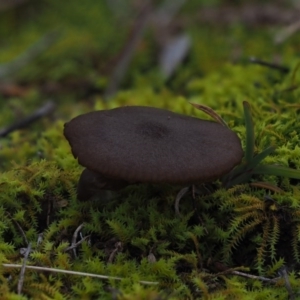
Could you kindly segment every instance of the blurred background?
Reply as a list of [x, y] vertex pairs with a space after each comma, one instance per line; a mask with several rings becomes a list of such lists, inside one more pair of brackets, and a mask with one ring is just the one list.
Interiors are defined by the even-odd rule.
[[[245, 90], [245, 96], [250, 96], [245, 85], [260, 85], [256, 72], [246, 71], [254, 65], [275, 64], [274, 68], [278, 70], [271, 76], [274, 83], [280, 81], [280, 76], [297, 66], [300, 50], [300, 3], [296, 0], [250, 1], [237, 0], [233, 1], [209, 0], [159, 0], [155, 1], [129, 0], [85, 0], [74, 0], [67, 2], [56, 0], [0, 0], [0, 99], [2, 136], [7, 135], [7, 126], [42, 108], [42, 116], [52, 113], [55, 106], [56, 116], [65, 119], [84, 111], [101, 108], [112, 101], [116, 105], [131, 104], [160, 105], [161, 98], [166, 99], [167, 106], [174, 105], [176, 96], [196, 100], [220, 109], [238, 106], [225, 101], [217, 103], [216, 99], [224, 98], [224, 89], [218, 92], [219, 86], [227, 80], [226, 89], [228, 99], [238, 97], [238, 91]], [[235, 74], [236, 81], [230, 82], [231, 74]], [[148, 100], [158, 94], [160, 98], [153, 100]]]

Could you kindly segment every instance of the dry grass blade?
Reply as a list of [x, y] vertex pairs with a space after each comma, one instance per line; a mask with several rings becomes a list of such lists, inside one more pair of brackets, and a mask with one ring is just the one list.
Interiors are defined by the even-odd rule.
[[115, 245], [115, 247], [113, 251], [111, 253], [108, 259], [108, 263], [112, 263], [118, 253], [122, 251], [123, 247], [121, 242], [117, 242]]
[[[25, 267], [26, 269], [44, 272], [59, 273], [67, 274], [72, 275], [83, 276], [97, 278], [109, 280], [121, 280], [124, 278], [119, 277], [109, 276], [96, 274], [90, 273], [73, 271], [60, 269], [43, 267], [27, 265]], [[5, 264], [7, 263], [1, 265], [5, 268], [22, 268], [23, 265], [19, 264]], [[159, 284], [158, 282], [146, 281], [142, 280], [138, 282], [145, 285], [155, 285]]]
[[281, 278], [276, 278], [272, 279], [261, 276], [258, 276], [245, 273], [238, 271], [230, 271], [230, 273], [236, 275], [247, 278], [263, 281], [264, 282], [275, 283]]
[[253, 182], [249, 184], [251, 185], [249, 186], [255, 187], [262, 188], [270, 190], [274, 192], [280, 193], [284, 193], [284, 191], [278, 187], [270, 183], [266, 182]]
[[227, 127], [228, 127], [227, 123], [211, 108], [207, 106], [201, 104], [197, 104], [189, 102], [189, 103], [197, 109], [202, 111], [209, 115], [219, 123], [224, 126]]
[[76, 251], [75, 251], [77, 247], [90, 237], [90, 235], [86, 235], [88, 236], [83, 237], [81, 240], [74, 244], [72, 243], [73, 244], [65, 249], [64, 248], [64, 252], [66, 252], [72, 250], [74, 251], [75, 255], [76, 258], [77, 256]]
[[[71, 246], [73, 250], [74, 256], [77, 257], [76, 249], [77, 248], [73, 246], [76, 245], [76, 241], [79, 233], [82, 228], [84, 227], [84, 223], [83, 223], [79, 225], [76, 229], [74, 233], [72, 238], [72, 242]], [[82, 243], [80, 242], [84, 242], [82, 241], [86, 239], [86, 237], [79, 242]], [[70, 248], [71, 247], [66, 248], [69, 250]], [[66, 249], [65, 251], [67, 251]]]

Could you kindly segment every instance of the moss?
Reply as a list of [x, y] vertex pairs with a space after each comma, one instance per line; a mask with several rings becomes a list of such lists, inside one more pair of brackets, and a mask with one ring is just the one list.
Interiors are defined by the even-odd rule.
[[[28, 15], [19, 20], [15, 9], [0, 19], [0, 28], [7, 28], [0, 52], [0, 62], [9, 62], [45, 33], [53, 29], [53, 22], [64, 31], [62, 38], [37, 59], [12, 77], [16, 84], [27, 89], [24, 94], [11, 97], [0, 94], [1, 112], [0, 125], [4, 127], [25, 116], [40, 105], [41, 100], [51, 96], [57, 104], [56, 112], [50, 117], [0, 139], [0, 296], [4, 299], [131, 299], [286, 299], [290, 296], [282, 278], [275, 283], [240, 277], [234, 271], [275, 278], [282, 267], [288, 267], [290, 286], [296, 295], [299, 284], [299, 232], [300, 200], [299, 180], [262, 174], [253, 176], [251, 182], [269, 182], [284, 190], [283, 194], [245, 184], [225, 190], [220, 181], [199, 186], [195, 198], [188, 192], [180, 202], [181, 218], [174, 211], [175, 198], [182, 187], [165, 185], [141, 185], [131, 186], [119, 192], [99, 194], [89, 202], [79, 202], [76, 198], [76, 186], [82, 168], [72, 156], [69, 146], [62, 133], [64, 122], [79, 114], [96, 109], [106, 109], [124, 105], [148, 105], [209, 119], [207, 115], [196, 110], [187, 101], [211, 106], [240, 137], [244, 148], [246, 144], [246, 132], [243, 116], [243, 100], [247, 100], [251, 105], [255, 127], [255, 155], [270, 145], [276, 145], [276, 151], [262, 161], [267, 164], [277, 164], [300, 170], [299, 70], [298, 36], [276, 48], [272, 45], [269, 30], [263, 29], [259, 32], [237, 25], [226, 28], [208, 28], [189, 21], [185, 28], [191, 35], [193, 42], [190, 54], [170, 80], [165, 82], [158, 73], [155, 56], [157, 52], [153, 32], [149, 30], [133, 61], [120, 90], [109, 103], [102, 100], [102, 93], [109, 80], [113, 63], [121, 48], [132, 23], [128, 17], [123, 24], [104, 3], [90, 1], [83, 7], [80, 1], [73, 1], [67, 6], [61, 6], [57, 0], [48, 0], [43, 4], [27, 3], [24, 9]], [[118, 277], [106, 279], [26, 269], [21, 297], [17, 292], [20, 269], [3, 267], [4, 263], [23, 264], [24, 258], [20, 251], [29, 244], [33, 247], [26, 264], [37, 266]], [[280, 53], [283, 61], [291, 70], [288, 74], [248, 63], [247, 56], [258, 56], [267, 60]], [[198, 1], [191, 1], [184, 13], [192, 14]], [[233, 46], [241, 52], [238, 60], [234, 59]], [[56, 84], [53, 92], [47, 91], [47, 84]], [[76, 248], [67, 249], [78, 242]]]

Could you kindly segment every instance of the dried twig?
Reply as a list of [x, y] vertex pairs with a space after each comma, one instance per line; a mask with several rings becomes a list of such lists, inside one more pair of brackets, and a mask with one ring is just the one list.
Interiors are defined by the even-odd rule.
[[78, 235], [80, 231], [84, 226], [84, 223], [83, 223], [79, 225], [76, 229], [73, 235], [72, 240], [72, 244], [73, 246], [76, 242]]
[[[80, 272], [67, 270], [52, 268], [43, 267], [28, 265], [26, 265], [26, 269], [38, 271], [41, 271], [55, 273], [60, 273], [72, 275], [83, 276], [97, 278], [111, 280], [121, 280], [124, 278], [119, 277], [109, 276], [96, 274], [90, 273]], [[7, 263], [1, 265], [5, 268], [22, 268], [22, 265], [18, 264], [5, 264]], [[145, 281], [142, 280], [138, 282], [145, 285], [155, 285], [160, 284], [157, 282]]]
[[109, 83], [106, 90], [104, 94], [104, 99], [111, 98], [116, 92], [126, 72], [134, 54], [138, 45], [142, 38], [148, 23], [149, 17], [151, 13], [151, 6], [148, 2], [143, 8], [133, 27], [132, 31], [129, 38], [122, 51], [119, 60], [116, 65], [111, 76]]
[[38, 236], [36, 247], [37, 246], [38, 248], [39, 244], [40, 246], [43, 240], [43, 237], [44, 233], [39, 233]]
[[254, 279], [266, 282], [272, 283], [276, 283], [280, 278], [280, 277], [272, 279], [261, 276], [258, 276], [245, 273], [238, 271], [230, 271], [229, 269], [229, 273], [243, 277]]
[[87, 239], [91, 236], [90, 235], [83, 237], [81, 240], [74, 244], [72, 243], [73, 244], [65, 249], [64, 248], [64, 252], [66, 252], [73, 249], [74, 253], [75, 253], [75, 257], [77, 257], [76, 251], [74, 251], [75, 249]]
[[[71, 249], [73, 249], [74, 256], [77, 257], [76, 248], [78, 246], [74, 247], [75, 244], [76, 246], [76, 241], [79, 233], [84, 226], [84, 223], [83, 223], [79, 225], [76, 229], [74, 233], [72, 238], [72, 242], [71, 246], [66, 249], [65, 251], [67, 251]], [[81, 240], [81, 241], [78, 245], [82, 243], [87, 237], [85, 237], [85, 238]]]
[[49, 101], [35, 111], [30, 115], [19, 121], [5, 128], [0, 129], [0, 137], [4, 137], [14, 131], [26, 127], [35, 121], [53, 112], [55, 108], [55, 105], [53, 101]]
[[287, 67], [276, 64], [264, 61], [254, 57], [251, 57], [249, 58], [250, 62], [264, 66], [275, 69], [283, 73], [287, 73], [291, 70]]
[[26, 267], [26, 263], [30, 252], [31, 250], [31, 244], [30, 242], [27, 248], [26, 252], [24, 256], [23, 264], [21, 265], [20, 276], [18, 283], [17, 291], [19, 296], [21, 294], [24, 281], [25, 271]]
[[151, 252], [149, 253], [147, 258], [149, 263], [155, 263], [157, 261], [155, 255], [154, 256], [153, 252]]
[[120, 242], [118, 242], [115, 244], [115, 248], [111, 253], [108, 260], [108, 263], [112, 263], [115, 257], [118, 252], [122, 251], [123, 247], [122, 248], [122, 243]]

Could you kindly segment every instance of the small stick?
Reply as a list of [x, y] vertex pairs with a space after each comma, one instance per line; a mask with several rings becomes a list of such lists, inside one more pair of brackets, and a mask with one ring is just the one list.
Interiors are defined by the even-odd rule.
[[5, 128], [0, 129], [0, 137], [4, 137], [11, 133], [12, 132], [20, 129], [26, 127], [37, 120], [51, 113], [52, 113], [55, 108], [55, 104], [53, 101], [49, 101], [35, 111], [30, 115], [19, 121]]
[[121, 52], [119, 59], [116, 64], [109, 80], [109, 83], [104, 93], [104, 99], [107, 100], [113, 96], [117, 91], [121, 82], [125, 75], [131, 61], [135, 53], [137, 47], [139, 43], [142, 39], [146, 28], [147, 27], [151, 11], [151, 6], [148, 2], [142, 9], [139, 16], [135, 22], [132, 29], [131, 33], [124, 47]]
[[38, 236], [37, 243], [37, 247], [42, 243], [43, 239], [43, 234], [45, 233], [39, 233]]
[[[30, 270], [40, 271], [56, 273], [60, 273], [72, 275], [84, 276], [96, 278], [105, 279], [110, 280], [108, 279], [117, 280], [121, 280], [124, 278], [96, 274], [90, 273], [80, 272], [67, 270], [52, 268], [42, 267], [36, 266], [26, 265], [26, 268]], [[2, 264], [3, 267], [8, 268], [22, 268], [22, 265], [18, 264]], [[160, 284], [157, 282], [145, 281], [142, 280], [138, 282], [145, 285], [155, 285]]]
[[108, 261], [108, 263], [112, 263], [115, 257], [118, 252], [122, 251], [122, 244], [121, 242], [117, 242], [115, 245], [115, 248], [110, 255]]
[[267, 278], [262, 276], [258, 276], [245, 273], [238, 271], [230, 271], [229, 273], [243, 277], [254, 279], [266, 282], [275, 283], [280, 279], [280, 277], [272, 279]]
[[26, 263], [31, 250], [31, 244], [30, 242], [27, 248], [26, 252], [24, 256], [23, 264], [21, 265], [20, 276], [18, 283], [18, 288], [17, 286], [18, 294], [19, 295], [21, 295], [23, 285], [24, 281], [25, 271], [26, 267]]
[[287, 67], [286, 67], [276, 64], [267, 62], [254, 57], [251, 57], [249, 58], [250, 62], [254, 63], [271, 68], [275, 69], [283, 73], [287, 73], [291, 70]]
[[[91, 236], [89, 235], [87, 236], [86, 236], [76, 243], [75, 244], [71, 243], [73, 244], [65, 249], [64, 248], [64, 252], [66, 252], [73, 249], [74, 250], [82, 243]], [[74, 251], [75, 255], [75, 257], [77, 256], [76, 251]]]
[[[76, 249], [77, 248], [73, 246], [77, 243], [76, 242], [77, 238], [80, 231], [84, 226], [84, 223], [83, 223], [79, 225], [75, 231], [72, 238], [72, 242], [71, 246], [66, 249], [69, 249], [64, 251], [69, 251], [67, 250], [73, 249], [74, 256], [77, 257]], [[84, 241], [82, 239], [82, 242], [80, 244]]]

